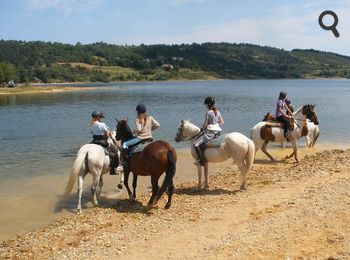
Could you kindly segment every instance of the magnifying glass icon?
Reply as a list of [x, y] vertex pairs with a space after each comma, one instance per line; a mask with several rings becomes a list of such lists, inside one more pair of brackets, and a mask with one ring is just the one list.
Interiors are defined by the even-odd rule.
[[[327, 30], [331, 30], [336, 38], [338, 38], [340, 35], [336, 27], [338, 24], [338, 17], [335, 12], [328, 10], [323, 12], [322, 12], [319, 17], [319, 24], [322, 29]], [[328, 15], [332, 16], [334, 20], [333, 24], [329, 26], [324, 24], [323, 22], [323, 18], [327, 15]]]

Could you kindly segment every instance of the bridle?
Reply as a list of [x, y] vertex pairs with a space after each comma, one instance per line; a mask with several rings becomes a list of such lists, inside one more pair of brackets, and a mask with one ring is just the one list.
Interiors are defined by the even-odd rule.
[[185, 138], [182, 133], [183, 133], [183, 129], [185, 122], [181, 122], [180, 127], [179, 125], [178, 131], [176, 135], [176, 139], [174, 140], [179, 140], [179, 142], [182, 141], [189, 141], [194, 139], [198, 136], [200, 135], [201, 131], [197, 134], [195, 134], [195, 135], [191, 137]]

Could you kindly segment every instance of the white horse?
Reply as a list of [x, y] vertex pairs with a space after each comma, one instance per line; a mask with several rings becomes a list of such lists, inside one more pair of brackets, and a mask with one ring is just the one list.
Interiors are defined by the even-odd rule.
[[[271, 159], [269, 160], [275, 161], [271, 154], [268, 153], [266, 149], [268, 142], [277, 142], [281, 143], [286, 141], [283, 130], [278, 124], [275, 126], [268, 122], [263, 121], [255, 125], [251, 130], [251, 138], [254, 142], [256, 151], [261, 150]], [[288, 159], [294, 155], [296, 161], [298, 162], [297, 151], [297, 140], [303, 136], [306, 136], [307, 128], [307, 118], [316, 125], [320, 124], [319, 123], [317, 115], [314, 109], [315, 105], [305, 105], [294, 112], [292, 117], [294, 120], [294, 129], [291, 133], [291, 140], [293, 149], [293, 153], [285, 158]]]
[[[110, 159], [108, 155], [106, 155], [104, 148], [99, 145], [93, 144], [86, 144], [80, 148], [78, 152], [77, 157], [72, 167], [71, 172], [65, 191], [64, 195], [67, 196], [71, 193], [77, 179], [78, 179], [78, 192], [77, 213], [81, 215], [81, 201], [83, 186], [83, 182], [84, 178], [88, 173], [92, 174], [93, 178], [91, 190], [92, 196], [92, 201], [94, 206], [98, 206], [98, 202], [97, 197], [99, 197], [102, 190], [103, 182], [103, 174], [109, 173], [110, 169]], [[117, 188], [122, 189], [122, 184], [124, 180], [124, 176], [123, 173], [119, 172], [120, 178], [120, 182]]]
[[314, 124], [314, 123], [308, 120], [307, 121], [307, 133], [305, 137], [306, 138], [306, 142], [308, 147], [314, 147], [317, 140], [319, 136], [320, 132], [318, 125]]
[[[237, 132], [232, 132], [222, 137], [222, 141], [215, 146], [208, 145], [204, 153], [206, 161], [204, 168], [205, 184], [204, 188], [209, 189], [208, 180], [208, 162], [221, 162], [231, 158], [237, 165], [241, 173], [241, 178], [242, 182], [241, 186], [241, 190], [247, 189], [247, 174], [251, 168], [254, 161], [255, 151], [254, 143], [247, 137]], [[176, 142], [185, 141], [191, 141], [191, 152], [194, 159], [197, 155], [192, 144], [200, 134], [200, 128], [189, 122], [182, 120], [178, 129], [175, 140]], [[202, 175], [202, 166], [197, 166], [198, 178], [198, 189], [202, 187], [201, 181]]]

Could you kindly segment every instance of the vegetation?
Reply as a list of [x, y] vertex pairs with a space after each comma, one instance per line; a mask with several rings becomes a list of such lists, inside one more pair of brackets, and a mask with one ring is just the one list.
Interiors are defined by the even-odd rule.
[[[37, 41], [29, 42], [0, 40], [0, 83], [12, 79], [18, 82], [71, 82], [82, 81], [99, 82], [137, 80], [203, 79], [223, 78], [234, 79], [250, 79], [265, 78], [269, 79], [286, 78], [342, 77], [350, 78], [350, 57], [313, 50], [300, 50], [286, 51], [282, 49], [246, 44], [216, 43], [168, 45], [119, 46], [101, 42], [97, 43], [84, 45], [79, 43], [75, 45]], [[164, 69], [163, 64], [172, 64], [172, 69]]]

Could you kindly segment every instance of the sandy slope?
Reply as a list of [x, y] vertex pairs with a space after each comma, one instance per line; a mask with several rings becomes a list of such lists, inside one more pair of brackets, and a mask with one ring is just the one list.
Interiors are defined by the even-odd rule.
[[[236, 167], [211, 177], [210, 189], [206, 191], [196, 191], [194, 182], [177, 185], [172, 209], [164, 211], [165, 198], [159, 203], [159, 207], [146, 214], [143, 207], [150, 195], [141, 196], [135, 204], [125, 200], [114, 203], [113, 207], [87, 209], [82, 216], [74, 216], [60, 220], [42, 230], [19, 236], [16, 239], [0, 243], [0, 258], [37, 259], [51, 258], [60, 259], [71, 258], [75, 259], [96, 258], [148, 259], [153, 258], [164, 259], [243, 259], [248, 257], [252, 259], [297, 259], [301, 258], [324, 259], [350, 259], [350, 150], [344, 151], [334, 150], [307, 156], [298, 164], [290, 163], [268, 164], [263, 161], [257, 162], [250, 174], [248, 191], [244, 192], [237, 191], [239, 185]], [[104, 205], [112, 203], [105, 198]]]

